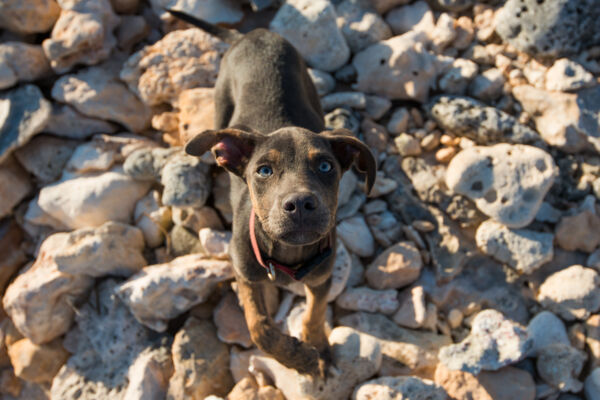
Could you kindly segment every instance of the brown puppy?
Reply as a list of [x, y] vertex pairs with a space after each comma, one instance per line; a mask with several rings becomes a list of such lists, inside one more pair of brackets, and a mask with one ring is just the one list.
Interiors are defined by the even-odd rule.
[[[368, 147], [345, 130], [325, 131], [320, 102], [303, 60], [293, 46], [280, 36], [263, 29], [257, 29], [245, 35], [215, 26], [180, 13], [171, 11], [176, 16], [199, 27], [231, 44], [222, 61], [216, 87], [216, 130], [203, 131], [186, 144], [185, 151], [192, 155], [201, 156], [205, 151], [212, 150], [218, 164], [231, 173], [231, 199], [234, 216], [231, 255], [244, 311], [253, 342], [284, 365], [305, 373], [324, 376], [329, 344], [324, 329], [325, 310], [335, 252], [335, 227], [338, 186], [341, 175], [355, 163], [358, 170], [366, 174], [366, 186], [369, 191], [375, 179], [376, 163]], [[263, 294], [265, 285], [274, 284], [284, 286], [298, 279], [306, 286], [307, 310], [303, 318], [302, 341], [284, 334], [276, 328], [267, 311]]]

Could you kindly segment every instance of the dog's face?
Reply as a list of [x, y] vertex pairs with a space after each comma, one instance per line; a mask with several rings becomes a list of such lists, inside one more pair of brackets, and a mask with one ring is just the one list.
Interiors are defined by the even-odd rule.
[[228, 128], [220, 131], [207, 131], [198, 135], [186, 145], [186, 151], [190, 154], [199, 156], [211, 147], [218, 164], [244, 179], [248, 186], [253, 208], [264, 230], [272, 239], [291, 245], [304, 245], [316, 242], [326, 236], [335, 224], [339, 179], [355, 160], [359, 169], [367, 174], [367, 189], [373, 185], [376, 169], [375, 161], [368, 147], [344, 130], [328, 131], [318, 134], [296, 127], [286, 127], [267, 135], [249, 131]]

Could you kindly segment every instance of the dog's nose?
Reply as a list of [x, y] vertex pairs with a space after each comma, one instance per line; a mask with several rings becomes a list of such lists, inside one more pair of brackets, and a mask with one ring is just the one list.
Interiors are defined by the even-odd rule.
[[282, 207], [287, 213], [292, 214], [299, 212], [308, 211], [312, 211], [316, 209], [318, 202], [317, 198], [313, 194], [305, 192], [295, 193], [289, 195], [285, 197], [282, 203]]

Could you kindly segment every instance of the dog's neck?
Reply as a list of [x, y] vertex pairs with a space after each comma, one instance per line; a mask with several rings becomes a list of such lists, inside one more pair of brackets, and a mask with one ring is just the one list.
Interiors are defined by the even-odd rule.
[[282, 264], [291, 266], [304, 263], [318, 255], [321, 251], [324, 242], [329, 240], [329, 233], [318, 241], [314, 243], [306, 245], [288, 245], [272, 239], [264, 230], [258, 217], [255, 222], [255, 233], [259, 248], [265, 257], [275, 260]]

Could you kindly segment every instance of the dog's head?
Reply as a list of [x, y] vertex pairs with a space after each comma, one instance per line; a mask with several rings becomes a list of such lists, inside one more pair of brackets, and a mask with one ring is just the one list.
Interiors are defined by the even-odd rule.
[[267, 135], [245, 129], [228, 128], [220, 130], [208, 130], [196, 136], [185, 145], [187, 154], [199, 156], [211, 148], [218, 164], [245, 180], [248, 186], [252, 204], [264, 230], [273, 239], [291, 245], [306, 245], [322, 239], [334, 227], [339, 181], [343, 173], [354, 163], [359, 171], [366, 174], [366, 187], [368, 193], [374, 182], [376, 171], [376, 162], [368, 147], [346, 130], [340, 129], [317, 134], [299, 127], [285, 127]]

